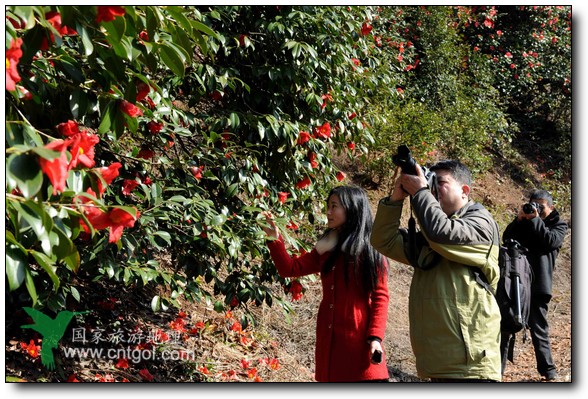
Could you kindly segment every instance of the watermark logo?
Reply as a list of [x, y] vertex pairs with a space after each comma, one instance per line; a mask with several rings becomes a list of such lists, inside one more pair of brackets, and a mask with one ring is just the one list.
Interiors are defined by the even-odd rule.
[[55, 370], [55, 363], [53, 350], [57, 348], [60, 341], [73, 317], [77, 315], [87, 314], [90, 311], [74, 312], [66, 310], [58, 313], [54, 319], [35, 309], [24, 306], [24, 309], [33, 320], [34, 324], [23, 325], [20, 327], [33, 329], [42, 335], [41, 358], [42, 364], [49, 370]]

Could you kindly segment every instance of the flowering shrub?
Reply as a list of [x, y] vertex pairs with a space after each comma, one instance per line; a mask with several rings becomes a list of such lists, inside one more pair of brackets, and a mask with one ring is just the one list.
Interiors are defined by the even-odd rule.
[[[367, 9], [270, 7], [14, 6], [7, 7], [7, 76], [6, 137], [7, 203], [6, 270], [9, 290], [16, 294], [27, 293], [34, 306], [60, 310], [68, 297], [80, 300], [75, 278], [110, 278], [126, 285], [164, 284], [172, 296], [152, 298], [153, 309], [171, 306], [180, 295], [192, 299], [219, 293], [227, 298], [216, 309], [280, 300], [271, 283], [281, 281], [266, 254], [260, 211], [272, 209], [282, 233], [294, 250], [307, 247], [291, 231], [313, 232], [322, 197], [345, 177], [331, 161], [330, 151], [351, 151], [346, 143], [356, 142], [355, 152], [372, 136], [359, 121], [368, 108], [367, 96], [356, 95], [377, 86], [379, 80], [358, 71], [351, 58], [361, 59], [364, 65], [378, 65], [371, 32], [364, 25]], [[307, 29], [306, 18], [314, 20], [311, 42], [297, 34]], [[351, 30], [342, 40], [339, 27], [345, 23]], [[172, 268], [160, 260], [168, 254]]]

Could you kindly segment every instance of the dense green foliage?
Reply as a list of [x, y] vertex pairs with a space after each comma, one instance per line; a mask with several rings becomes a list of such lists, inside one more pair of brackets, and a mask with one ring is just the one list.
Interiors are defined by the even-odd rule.
[[[179, 296], [200, 300], [220, 293], [226, 300], [215, 307], [279, 302], [286, 307], [281, 294], [272, 288], [276, 282], [288, 287], [292, 282], [278, 277], [265, 248], [261, 211], [272, 210], [289, 246], [300, 251], [309, 247], [302, 237], [312, 237], [322, 229], [322, 201], [330, 189], [344, 179], [332, 157], [339, 153], [364, 164], [368, 173], [382, 177], [391, 171], [390, 157], [399, 143], [409, 143], [419, 161], [426, 162], [439, 152], [465, 160], [477, 172], [491, 166], [488, 150], [525, 134], [549, 135], [558, 145], [550, 156], [563, 160], [558, 177], [570, 176], [571, 108], [571, 7], [401, 7], [215, 6], [208, 7], [152, 6], [11, 6], [7, 7], [6, 174], [6, 277], [11, 294], [37, 307], [64, 308], [68, 297], [78, 301], [77, 279], [111, 279], [126, 285], [164, 285], [172, 295], [152, 299], [154, 310], [174, 304]], [[547, 122], [554, 128], [548, 132], [533, 128]]]

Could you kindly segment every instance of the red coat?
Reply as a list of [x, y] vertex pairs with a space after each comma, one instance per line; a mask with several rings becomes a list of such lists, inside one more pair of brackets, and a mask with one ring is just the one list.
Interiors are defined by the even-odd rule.
[[[295, 277], [317, 273], [321, 274], [323, 296], [317, 316], [315, 360], [315, 379], [320, 382], [348, 382], [377, 379], [385, 379], [389, 378], [385, 357], [379, 365], [370, 363], [370, 348], [366, 338], [373, 336], [383, 339], [386, 327], [389, 297], [387, 282], [387, 273], [382, 274], [374, 291], [369, 295], [356, 281], [352, 267], [349, 267], [348, 285], [344, 276], [343, 255], [336, 260], [334, 270], [326, 274], [322, 274], [322, 267], [332, 252], [327, 252], [321, 255], [315, 249], [293, 260], [287, 252], [281, 239], [268, 242], [270, 253], [278, 271], [282, 277]], [[386, 257], [383, 261], [387, 267]]]

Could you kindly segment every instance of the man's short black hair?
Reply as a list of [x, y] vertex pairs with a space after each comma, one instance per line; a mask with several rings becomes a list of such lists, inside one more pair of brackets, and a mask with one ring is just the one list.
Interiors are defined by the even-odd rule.
[[445, 161], [440, 161], [433, 165], [430, 169], [433, 172], [440, 170], [444, 170], [449, 171], [454, 179], [461, 184], [467, 185], [471, 187], [472, 178], [471, 177], [471, 173], [467, 167], [460, 162], [456, 160], [443, 160]]
[[551, 195], [548, 191], [544, 190], [536, 189], [530, 195], [530, 201], [539, 200], [537, 199], [542, 199], [546, 200], [549, 207], [553, 206], [553, 199]]

